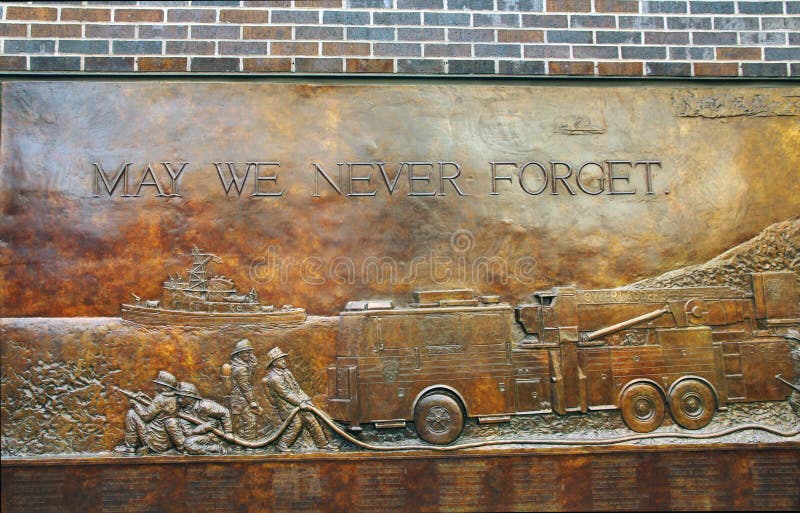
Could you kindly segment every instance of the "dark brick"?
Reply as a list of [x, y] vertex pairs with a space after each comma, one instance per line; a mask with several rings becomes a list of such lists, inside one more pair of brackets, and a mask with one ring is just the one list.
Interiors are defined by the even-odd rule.
[[352, 40], [385, 41], [395, 40], [395, 29], [391, 27], [347, 27], [347, 39]]
[[325, 11], [323, 14], [323, 24], [356, 25], [368, 25], [370, 22], [370, 13], [361, 11]]
[[593, 45], [591, 46], [573, 46], [573, 57], [577, 59], [596, 59], [603, 58], [614, 59], [619, 57], [619, 51], [617, 46], [603, 46]]
[[422, 74], [439, 74], [444, 73], [445, 68], [443, 60], [435, 59], [397, 59], [397, 73]]
[[373, 15], [373, 24], [378, 25], [420, 25], [422, 18], [421, 13], [417, 12], [398, 12], [375, 12]]
[[80, 71], [81, 63], [80, 65], [81, 57], [30, 57], [30, 71]]
[[323, 58], [297, 58], [295, 61], [295, 67], [297, 72], [326, 73], [337, 73], [342, 72], [344, 63], [343, 59]]
[[101, 71], [112, 72], [130, 72], [134, 71], [134, 57], [86, 57], [84, 60], [84, 70], [88, 72], [94, 71], [95, 72]]
[[279, 41], [271, 43], [270, 50], [271, 55], [290, 56], [300, 55], [311, 56], [319, 55], [319, 44], [316, 42]]
[[445, 38], [445, 29], [441, 28], [397, 28], [397, 39], [403, 41], [443, 41]]
[[471, 23], [471, 18], [470, 14], [462, 13], [450, 13], [426, 12], [424, 15], [424, 24], [431, 26], [469, 26]]
[[657, 59], [667, 59], [667, 52], [666, 47], [642, 46], [621, 46], [621, 57], [624, 59], [636, 59], [640, 60]]
[[714, 30], [736, 30], [740, 31], [745, 30], [759, 30], [759, 19], [756, 17], [741, 17], [739, 16], [735, 17], [714, 17]]
[[532, 58], [536, 59], [541, 58], [570, 58], [570, 47], [568, 46], [542, 44], [544, 45], [524, 45], [524, 57], [528, 59]]
[[297, 8], [342, 8], [342, 0], [295, 0], [293, 5]]
[[113, 54], [162, 54], [163, 41], [124, 41], [118, 40], [113, 42]]
[[615, 12], [638, 13], [640, 8], [638, 0], [595, 0], [595, 12]]
[[[292, 28], [288, 26], [283, 26], [270, 25], [266, 26], [242, 26], [243, 39], [281, 40], [288, 40], [292, 39]], [[302, 29], [307, 29], [311, 27], [297, 27], [298, 32]], [[298, 39], [302, 39], [300, 36]]]
[[531, 61], [499, 61], [499, 74], [504, 75], [542, 75], [546, 74], [545, 61]]
[[109, 40], [60, 40], [58, 46], [59, 53], [76, 54], [109, 54]]
[[619, 16], [619, 28], [624, 29], [624, 28], [643, 29], [664, 29], [664, 22], [663, 17], [657, 16]]
[[573, 75], [594, 76], [594, 65], [592, 62], [574, 61], [549, 61], [549, 74], [554, 75]]
[[450, 60], [448, 66], [448, 74], [495, 74], [495, 66], [494, 61], [480, 60]]
[[[271, 12], [271, 23], [287, 23], [310, 24], [319, 24], [319, 11], [287, 10], [275, 10]], [[331, 23], [327, 21], [324, 23]]]
[[85, 25], [85, 36], [88, 38], [109, 38], [113, 39], [124, 38], [135, 38], [135, 25]]
[[550, 28], [566, 28], [568, 25], [568, 16], [564, 15], [522, 15], [522, 26], [525, 27]]
[[800, 61], [800, 47], [793, 48], [765, 48], [764, 51], [765, 61]]
[[671, 30], [712, 30], [712, 19], [705, 17], [667, 17], [667, 28]]
[[478, 27], [521, 27], [520, 15], [515, 13], [494, 13], [490, 14], [476, 13], [473, 16], [473, 26]]
[[370, 55], [370, 43], [323, 43], [322, 54], [326, 56], [353, 55], [359, 56], [361, 55], [366, 56]]
[[694, 32], [692, 35], [692, 40], [694, 45], [733, 45], [737, 44], [737, 36], [735, 32]]
[[148, 9], [117, 9], [114, 13], [114, 22], [160, 22], [164, 21], [164, 14], [162, 10]]
[[241, 26], [215, 25], [193, 25], [191, 28], [191, 38], [196, 39], [240, 39]]
[[645, 65], [645, 75], [650, 76], [672, 76], [670, 77], [679, 76], [691, 76], [691, 63], [677, 63], [647, 62]]
[[596, 31], [596, 44], [642, 44], [642, 32], [624, 31]]
[[467, 44], [424, 44], [424, 57], [471, 57], [471, 45]]
[[188, 27], [184, 25], [139, 25], [139, 39], [185, 39], [188, 35]]
[[800, 1], [787, 1], [786, 4], [786, 14], [800, 14]]
[[5, 15], [7, 20], [21, 20], [44, 21], [57, 21], [57, 9], [48, 7], [35, 7], [7, 6]]
[[27, 70], [27, 61], [26, 57], [22, 56], [0, 56], [0, 70], [5, 71], [22, 71]]
[[166, 46], [166, 54], [204, 55], [211, 55], [215, 53], [215, 43], [212, 41], [167, 41]]
[[206, 72], [235, 72], [240, 71], [240, 62], [238, 58], [201, 57], [193, 57], [191, 60], [191, 71]]
[[449, 28], [447, 30], [448, 40], [452, 42], [493, 42], [495, 39], [495, 29], [465, 29]]
[[72, 24], [61, 23], [57, 24], [31, 24], [31, 28], [30, 37], [35, 38], [78, 38], [82, 36], [82, 26], [79, 24]]
[[375, 56], [390, 57], [417, 57], [421, 56], [422, 50], [422, 45], [418, 43], [373, 43], [373, 51]]
[[257, 72], [291, 72], [291, 58], [245, 58], [243, 61], [243, 67], [244, 71]]
[[713, 47], [671, 47], [669, 50], [669, 60], [715, 60], [715, 53]]
[[742, 77], [783, 77], [787, 76], [787, 63], [742, 63]]
[[216, 13], [214, 10], [204, 9], [169, 9], [167, 12], [167, 18], [169, 22], [185, 22], [208, 23], [212, 23], [216, 21]]
[[394, 64], [392, 59], [356, 59], [347, 59], [345, 68], [347, 73], [392, 73], [394, 70]]
[[800, 32], [796, 33], [789, 34], [789, 44], [792, 45], [796, 46], [800, 46]]
[[111, 11], [107, 9], [77, 8], [68, 8], [62, 8], [60, 17], [61, 21], [101, 22], [105, 21], [106, 22], [111, 20]]
[[393, 0], [344, 0], [344, 7], [349, 8], [369, 8], [376, 9], [381, 8], [388, 9], [393, 7]]
[[4, 53], [9, 54], [26, 54], [49, 53], [55, 53], [55, 40], [36, 40], [28, 39], [26, 40], [5, 40]]
[[[187, 6], [191, 3], [189, 1], [173, 0], [145, 0], [140, 3], [143, 4], [146, 2], [147, 6], [152, 7], [158, 6], [159, 7], [172, 7]], [[126, 2], [131, 4], [135, 4], [137, 2]], [[125, 2], [114, 2], [117, 3], [127, 3]], [[75, 3], [80, 3], [78, 2], [72, 2]]]
[[613, 16], [603, 16], [581, 15], [572, 15], [570, 18], [570, 26], [576, 28], [616, 28], [616, 18]]
[[[269, 55], [268, 46], [270, 45], [265, 41], [220, 41], [218, 43], [219, 55], [238, 55], [242, 56], [259, 55]], [[282, 44], [282, 42], [273, 42], [272, 45]], [[313, 54], [316, 55], [316, 50]]]
[[689, 44], [690, 38], [689, 32], [645, 32], [645, 44], [652, 45], [684, 45]]
[[478, 57], [496, 57], [521, 58], [521, 46], [517, 44], [476, 44], [474, 48], [475, 56]]
[[731, 60], [735, 61], [748, 60], [761, 60], [762, 54], [762, 48], [731, 47], [721, 47], [716, 49], [716, 56], [717, 60]]
[[305, 27], [295, 27], [295, 40], [323, 40], [327, 41], [332, 40], [342, 40], [344, 37], [344, 27], [303, 26]]
[[800, 30], [800, 17], [794, 17], [787, 16], [783, 17], [765, 17], [761, 18], [762, 24], [762, 30]]
[[547, 12], [591, 12], [591, 0], [547, 0]]
[[230, 0], [195, 0], [191, 2], [191, 6], [208, 7], [236, 7], [240, 5], [240, 1]]
[[0, 37], [13, 37], [22, 38], [27, 37], [27, 24], [18, 24], [0, 23]]
[[400, 9], [421, 9], [425, 10], [438, 9], [443, 9], [444, 5], [444, 0], [397, 0], [397, 4], [396, 7]]
[[527, 30], [523, 29], [521, 30], [497, 30], [497, 38], [498, 42], [512, 42], [535, 43], [539, 43], [544, 42], [544, 31], [540, 30]]
[[792, 63], [790, 66], [791, 72], [791, 76], [796, 77], [796, 76], [800, 76], [800, 63]]
[[694, 76], [738, 76], [738, 63], [694, 63]]
[[547, 42], [552, 43], [562, 43], [585, 44], [593, 44], [593, 33], [590, 31], [555, 30], [547, 30]]
[[496, 9], [502, 11], [513, 11], [536, 12], [542, 12], [544, 9], [544, 0], [497, 0]]
[[643, 76], [643, 62], [598, 62], [598, 75], [603, 76]]
[[690, 12], [693, 14], [733, 14], [735, 11], [734, 1], [690, 1]]
[[739, 35], [740, 44], [745, 45], [782, 45], [786, 44], [786, 34], [782, 32], [741, 32]]
[[137, 66], [139, 71], [150, 72], [180, 72], [187, 71], [187, 58], [183, 57], [140, 57], [137, 61]]
[[687, 13], [688, 9], [686, 1], [644, 1], [643, 3], [642, 12], [651, 14], [666, 13]]
[[225, 23], [254, 24], [261, 24], [269, 22], [269, 11], [265, 10], [257, 10], [253, 9], [247, 10], [235, 9], [226, 9], [220, 11], [219, 17], [219, 21]]
[[784, 14], [783, 2], [779, 1], [738, 1], [738, 11], [742, 14]]
[[450, 10], [494, 10], [494, 0], [448, 0], [447, 7]]

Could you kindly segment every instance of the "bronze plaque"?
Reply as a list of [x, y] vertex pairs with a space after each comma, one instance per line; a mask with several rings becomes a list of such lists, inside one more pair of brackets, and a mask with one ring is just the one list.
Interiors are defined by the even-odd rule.
[[[2, 338], [2, 435], [4, 510], [46, 509], [65, 500], [73, 510], [292, 510], [641, 509], [798, 508], [795, 475], [782, 469], [796, 467], [800, 435], [800, 181], [800, 89], [791, 84], [679, 83], [536, 83], [281, 81], [41, 81], [3, 82], [0, 172], [0, 334]], [[166, 479], [179, 491], [173, 503], [162, 492]], [[82, 500], [75, 491], [88, 483], [93, 487]]]

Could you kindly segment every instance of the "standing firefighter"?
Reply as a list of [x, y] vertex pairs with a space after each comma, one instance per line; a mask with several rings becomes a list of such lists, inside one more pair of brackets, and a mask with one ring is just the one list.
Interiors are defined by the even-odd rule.
[[211, 431], [217, 429], [232, 437], [232, 421], [230, 411], [223, 406], [211, 400], [201, 398], [198, 394], [197, 388], [192, 383], [180, 382], [176, 393], [181, 410], [181, 413], [203, 422], [198, 425], [183, 418], [178, 421], [186, 438], [183, 442], [183, 450], [190, 454], [225, 453], [225, 449], [220, 438]]
[[130, 399], [130, 407], [125, 418], [125, 432], [124, 443], [115, 448], [115, 452], [126, 454], [134, 454], [138, 448], [142, 448], [159, 453], [169, 450], [175, 445], [175, 441], [183, 438], [177, 418], [178, 408], [176, 397], [176, 390], [177, 380], [170, 372], [160, 371], [154, 381], [156, 396], [150, 401], [142, 394]]
[[230, 363], [232, 387], [231, 391], [230, 408], [236, 433], [242, 438], [250, 440], [255, 439], [257, 435], [257, 418], [263, 411], [256, 399], [252, 383], [252, 373], [257, 365], [257, 361], [250, 343], [247, 339], [242, 339], [236, 343], [235, 347], [231, 354], [232, 358]]
[[[263, 381], [268, 391], [271, 402], [277, 409], [281, 419], [286, 419], [296, 406], [311, 405], [310, 399], [300, 387], [287, 366], [286, 359], [288, 355], [276, 346], [268, 352], [267, 374]], [[276, 450], [283, 452], [288, 452], [290, 447], [297, 439], [301, 433], [303, 428], [307, 429], [315, 444], [318, 448], [333, 449], [314, 414], [308, 411], [301, 411], [294, 418], [276, 444]]]

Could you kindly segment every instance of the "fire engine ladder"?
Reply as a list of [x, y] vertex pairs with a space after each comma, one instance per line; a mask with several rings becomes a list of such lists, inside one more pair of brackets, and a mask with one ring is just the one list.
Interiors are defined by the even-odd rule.
[[722, 342], [723, 364], [725, 380], [727, 385], [728, 401], [741, 401], [746, 399], [746, 387], [744, 379], [742, 362], [740, 344], [737, 342]]

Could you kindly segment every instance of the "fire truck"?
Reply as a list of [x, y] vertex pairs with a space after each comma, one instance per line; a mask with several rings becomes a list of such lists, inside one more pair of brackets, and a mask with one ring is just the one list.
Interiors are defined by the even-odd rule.
[[627, 427], [639, 433], [657, 429], [668, 415], [683, 428], [698, 429], [708, 425], [716, 411], [738, 402], [785, 400], [792, 390], [775, 375], [791, 380], [794, 376], [789, 340], [783, 336], [800, 325], [797, 279], [793, 272], [765, 272], [752, 275], [752, 291], [746, 294], [729, 287], [582, 290], [569, 286], [534, 293], [531, 302], [514, 307], [495, 296], [475, 296], [471, 290], [414, 292], [414, 303], [400, 308], [387, 301], [352, 301], [340, 312], [335, 364], [329, 367], [328, 408], [333, 417], [358, 432], [365, 423], [381, 428], [400, 428], [412, 421], [419, 436], [428, 443], [448, 444], [460, 437], [466, 417], [483, 424], [509, 421], [512, 415], [581, 412], [618, 408]]

